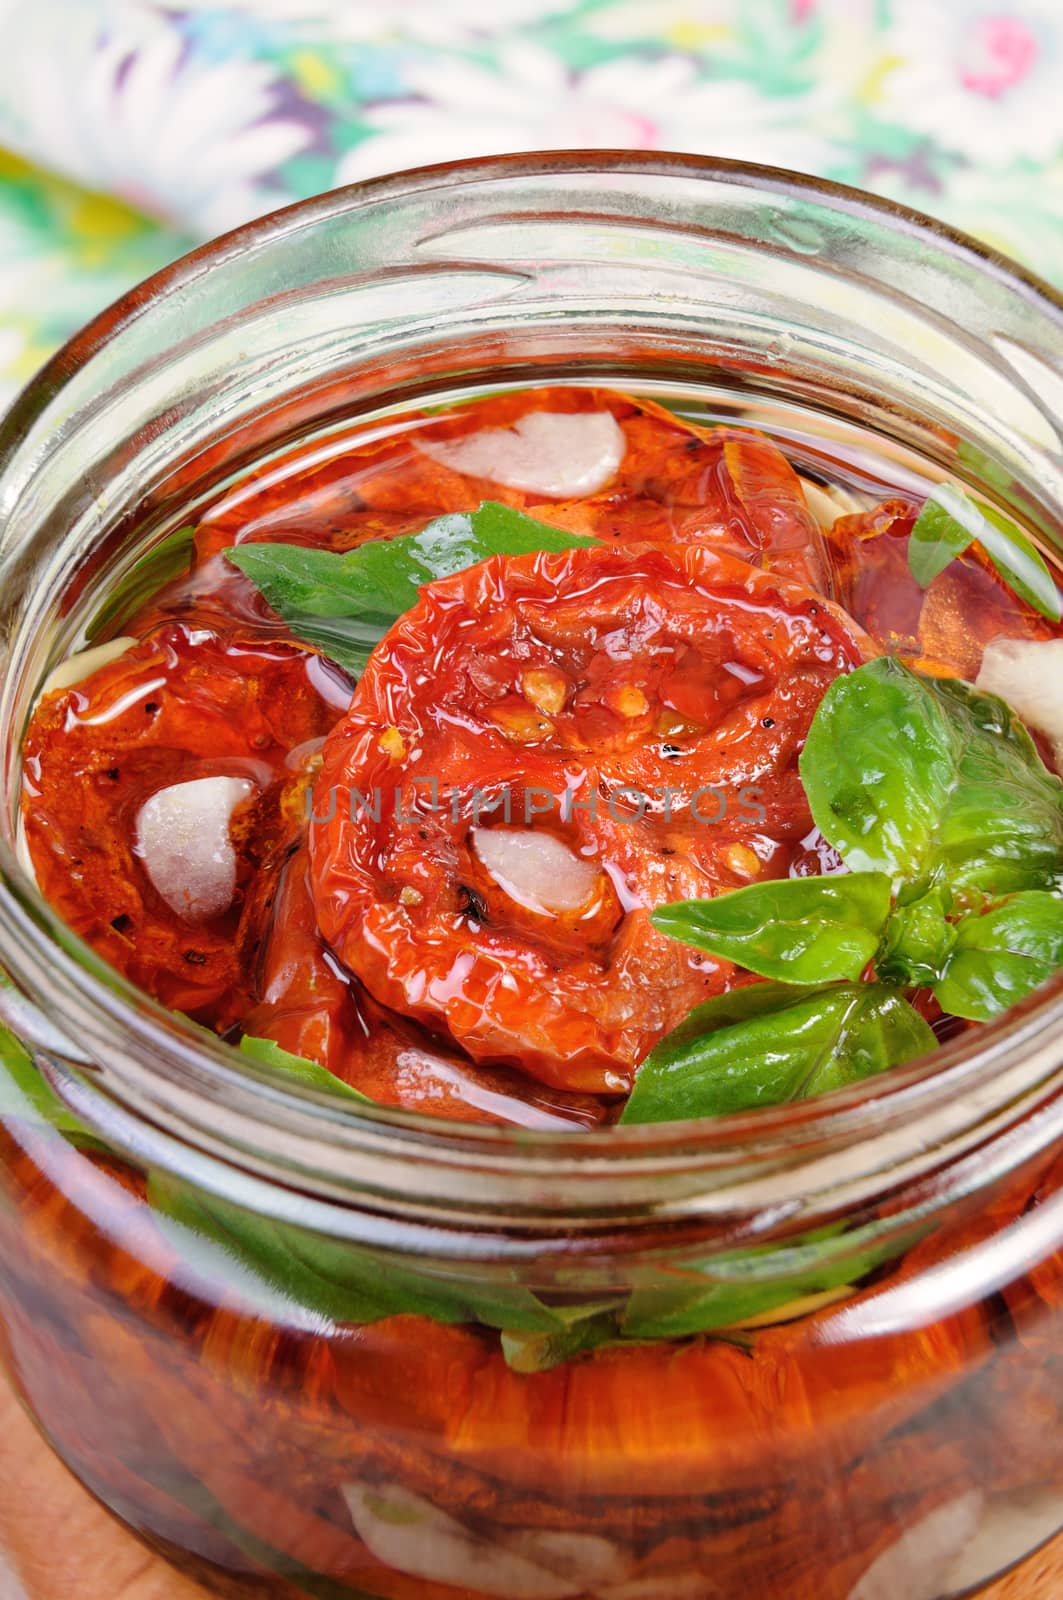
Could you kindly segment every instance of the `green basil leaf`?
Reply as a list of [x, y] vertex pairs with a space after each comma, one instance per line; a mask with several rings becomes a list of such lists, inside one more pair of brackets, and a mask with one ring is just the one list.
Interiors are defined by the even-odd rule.
[[912, 527], [908, 549], [908, 562], [910, 571], [920, 587], [925, 589], [954, 559], [965, 551], [974, 541], [975, 534], [964, 526], [932, 495], [926, 501]]
[[99, 1144], [98, 1136], [72, 1112], [50, 1087], [29, 1055], [6, 1029], [0, 1026], [0, 1122], [9, 1117], [51, 1128], [81, 1143]]
[[890, 908], [891, 882], [881, 871], [769, 881], [729, 892], [712, 899], [683, 901], [659, 907], [651, 916], [655, 927], [670, 936], [724, 958], [762, 976], [796, 984], [821, 984], [844, 978], [857, 979], [877, 951]]
[[732, 1326], [786, 1307], [810, 1296], [858, 1283], [881, 1265], [899, 1256], [912, 1242], [911, 1232], [883, 1240], [881, 1223], [844, 1233], [840, 1224], [783, 1245], [756, 1246], [697, 1262], [678, 1274], [674, 1287], [637, 1289], [619, 1318], [621, 1333], [630, 1338], [676, 1338]]
[[877, 984], [843, 984], [811, 990], [767, 981], [742, 988], [703, 1004], [658, 1045], [642, 1065], [620, 1121], [625, 1124], [677, 1120], [720, 1115], [817, 1096], [861, 1079], [935, 1049], [936, 1039], [928, 1024], [896, 991]]
[[959, 925], [944, 974], [933, 990], [943, 1009], [951, 1014], [976, 1021], [987, 1021], [1003, 1012], [1045, 982], [1063, 963], [1063, 901], [1053, 894], [1029, 890], [1009, 898], [982, 915], [971, 915]]
[[1006, 515], [992, 507], [978, 503], [955, 484], [941, 484], [934, 490], [914, 523], [909, 545], [909, 566], [917, 582], [925, 588], [949, 563], [976, 539], [1005, 582], [1021, 598], [1052, 622], [1061, 620], [1061, 597], [1053, 574], [1026, 534]]
[[242, 1053], [283, 1075], [293, 1078], [311, 1087], [366, 1104], [373, 1104], [371, 1099], [313, 1061], [287, 1052], [270, 1039], [244, 1035], [239, 1046]]
[[600, 1304], [575, 1308], [566, 1314], [566, 1326], [552, 1333], [502, 1334], [502, 1344], [509, 1365], [519, 1372], [541, 1371], [593, 1350], [620, 1343], [684, 1337], [721, 1330], [775, 1312], [783, 1312], [811, 1296], [861, 1283], [870, 1273], [899, 1256], [927, 1231], [925, 1223], [884, 1232], [881, 1221], [848, 1231], [846, 1222], [838, 1222], [782, 1244], [746, 1247], [672, 1269], [672, 1282], [660, 1271], [651, 1285], [635, 1288], [622, 1306]]
[[525, 1373], [544, 1371], [603, 1346], [619, 1342], [620, 1336], [615, 1307], [579, 1307], [575, 1312], [559, 1318], [558, 1326], [551, 1332], [532, 1332], [502, 1331], [501, 1344], [507, 1364], [515, 1371]]
[[996, 897], [1026, 889], [1054, 889], [1063, 879], [1063, 784], [1045, 768], [1027, 731], [1003, 701], [959, 681], [920, 677], [894, 658], [879, 658], [834, 681], [817, 709], [800, 762], [800, 772], [815, 823], [854, 871], [888, 871], [896, 884], [945, 885], [961, 898]]
[[977, 538], [993, 565], [1012, 590], [1049, 621], [1058, 623], [1063, 617], [1063, 600], [1054, 575], [1032, 542], [1007, 516], [992, 506], [980, 507], [984, 521]]
[[947, 920], [952, 907], [952, 896], [946, 888], [937, 886], [909, 903], [899, 902], [888, 920], [882, 949], [876, 959], [876, 973], [880, 981], [907, 986], [923, 987], [934, 983], [943, 975], [955, 937], [955, 926]]
[[296, 636], [315, 646], [356, 677], [363, 671], [370, 652], [390, 626], [416, 603], [421, 586], [466, 569], [494, 555], [516, 555], [589, 546], [599, 542], [552, 526], [496, 502], [486, 501], [475, 512], [441, 515], [418, 533], [369, 543], [342, 555], [310, 547], [273, 543], [246, 543], [225, 551], [228, 560], [248, 576]]
[[444, 1323], [480, 1323], [496, 1329], [549, 1333], [565, 1327], [563, 1319], [522, 1284], [499, 1281], [472, 1281], [467, 1275], [451, 1280], [405, 1263], [401, 1265], [369, 1249], [286, 1222], [268, 1218], [168, 1176], [154, 1174], [149, 1183], [149, 1201], [161, 1222], [177, 1225], [176, 1240], [186, 1259], [192, 1258], [211, 1281], [259, 1292], [268, 1304], [280, 1301], [340, 1323], [367, 1324], [398, 1314], [420, 1315]]
[[0, 1123], [9, 1117], [36, 1125], [49, 1127], [81, 1146], [99, 1147], [101, 1143], [98, 1136], [57, 1096], [39, 1070], [33, 1059], [16, 1037], [6, 1026], [0, 1023]]

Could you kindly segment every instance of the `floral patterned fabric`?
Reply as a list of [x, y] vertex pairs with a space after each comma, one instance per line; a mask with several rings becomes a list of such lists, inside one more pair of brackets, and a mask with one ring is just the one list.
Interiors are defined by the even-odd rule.
[[198, 241], [299, 196], [426, 162], [505, 151], [594, 146], [684, 150], [774, 163], [861, 185], [930, 211], [1016, 255], [1048, 278], [1063, 283], [1063, 0], [569, 0], [31, 0], [0, 0], [0, 401], [9, 396], [59, 341], [130, 284]]

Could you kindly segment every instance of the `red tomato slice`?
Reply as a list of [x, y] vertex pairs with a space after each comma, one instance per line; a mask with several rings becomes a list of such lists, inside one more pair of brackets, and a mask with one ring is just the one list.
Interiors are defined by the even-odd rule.
[[349, 1064], [365, 1041], [368, 1030], [355, 983], [340, 971], [319, 936], [307, 883], [308, 851], [303, 841], [276, 873], [262, 876], [248, 905], [247, 921], [256, 927], [259, 950], [255, 987], [256, 1003], [241, 1021], [244, 1033], [270, 1039], [291, 1054], [310, 1059], [356, 1087]]
[[257, 1002], [242, 1022], [245, 1033], [271, 1039], [292, 1054], [310, 1058], [377, 1103], [450, 1119], [522, 1126], [546, 1131], [597, 1124], [606, 1111], [601, 1100], [547, 1089], [519, 1073], [476, 1065], [405, 1019], [387, 1012], [353, 979], [343, 974], [323, 943], [317, 927], [308, 880], [308, 849], [303, 843], [277, 877], [262, 880], [270, 903], [257, 925], [267, 922], [258, 973]]
[[699, 545], [675, 545], [497, 558], [424, 589], [420, 603], [395, 624], [372, 657], [346, 718], [326, 744], [311, 828], [312, 882], [319, 928], [339, 957], [383, 1004], [450, 1034], [477, 1061], [509, 1063], [563, 1088], [622, 1094], [651, 1046], [697, 1003], [735, 983], [733, 968], [656, 933], [649, 920], [653, 906], [784, 873], [812, 826], [795, 763], [811, 718], [830, 680], [863, 658], [849, 621], [817, 594]]
[[[291, 752], [314, 753], [346, 702], [346, 686], [316, 656], [291, 644], [222, 640], [205, 629], [164, 628], [74, 687], [45, 697], [34, 716], [25, 747], [24, 819], [27, 841], [42, 891], [67, 922], [127, 977], [169, 1006], [223, 1026], [239, 1016], [244, 988], [239, 931], [243, 898], [252, 879], [302, 824], [307, 762]], [[136, 852], [136, 820], [147, 799], [171, 785], [220, 776], [250, 779], [255, 792], [232, 818], [237, 860], [236, 895], [225, 913], [195, 924], [183, 919], [160, 897]]]

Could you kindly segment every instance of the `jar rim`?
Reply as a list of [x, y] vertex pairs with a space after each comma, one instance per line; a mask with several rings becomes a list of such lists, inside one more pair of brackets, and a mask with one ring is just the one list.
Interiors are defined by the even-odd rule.
[[[388, 1107], [359, 1108], [302, 1086], [288, 1088], [180, 1015], [168, 1012], [91, 954], [44, 901], [0, 837], [0, 963], [43, 1015], [37, 1045], [44, 1068], [67, 1100], [119, 1144], [153, 1148], [163, 1165], [175, 1142], [334, 1200], [355, 1197], [363, 1204], [403, 1197], [412, 1215], [448, 1209], [482, 1219], [511, 1207], [513, 1216], [621, 1215], [631, 1209], [660, 1217], [732, 1213], [749, 1202], [805, 1207], [827, 1193], [867, 1194], [887, 1178], [915, 1177], [1011, 1128], [1026, 1111], [1043, 1110], [1063, 1084], [1063, 1054], [1054, 1046], [1063, 1018], [1063, 975], [979, 1033], [976, 1045], [957, 1039], [927, 1057], [819, 1099], [700, 1121], [549, 1132], [450, 1121]], [[520, 176], [618, 174], [698, 177], [818, 200], [841, 210], [876, 216], [924, 239], [929, 249], [961, 256], [1032, 301], [1063, 333], [1063, 296], [1019, 264], [934, 218], [858, 189], [779, 168], [675, 153], [592, 150], [489, 157], [429, 166], [338, 189], [269, 214], [201, 246], [141, 283], [82, 329], [33, 378], [0, 423], [0, 476], [30, 429], [60, 391], [117, 330], [224, 259], [352, 209], [449, 187]], [[1040, 1126], [1045, 1141], [1063, 1136], [1063, 1113]]]
[[249, 245], [286, 233], [292, 225], [312, 224], [353, 208], [423, 191], [507, 177], [601, 173], [635, 173], [647, 176], [686, 175], [734, 183], [786, 195], [806, 195], [833, 202], [836, 209], [882, 217], [999, 276], [1054, 316], [1063, 331], [1063, 291], [992, 245], [918, 209], [852, 185], [772, 165], [679, 152], [592, 148], [583, 150], [550, 150], [477, 157], [423, 165], [341, 186], [276, 209], [202, 243], [144, 279], [95, 316], [65, 342], [31, 378], [0, 417], [0, 475], [34, 419], [89, 358], [125, 323], [143, 314], [149, 303], [182, 287], [216, 263], [239, 253]]

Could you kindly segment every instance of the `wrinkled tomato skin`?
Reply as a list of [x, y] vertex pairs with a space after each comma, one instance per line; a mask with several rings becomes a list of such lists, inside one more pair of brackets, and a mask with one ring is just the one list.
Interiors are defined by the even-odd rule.
[[[827, 684], [864, 658], [848, 622], [818, 595], [700, 546], [677, 545], [495, 559], [429, 587], [377, 648], [345, 718], [325, 746], [311, 826], [312, 881], [318, 924], [335, 953], [383, 1004], [448, 1033], [476, 1060], [514, 1064], [559, 1088], [622, 1093], [647, 1050], [697, 1003], [732, 986], [734, 969], [658, 933], [649, 916], [659, 902], [704, 896], [760, 876], [782, 876], [812, 825], [795, 764], [809, 723]], [[492, 890], [470, 845], [470, 829], [509, 799], [510, 818], [544, 827], [599, 868], [597, 897], [571, 917], [541, 915]], [[552, 717], [538, 711], [522, 686], [546, 672], [565, 703]]]
[[[554, 523], [619, 543], [641, 539], [690, 541], [803, 575], [818, 567], [818, 530], [804, 509], [799, 482], [783, 456], [765, 439], [731, 430], [700, 430], [657, 407], [604, 391], [551, 389], [492, 397], [448, 414], [410, 418], [316, 466], [301, 449], [242, 484], [205, 518], [197, 534], [195, 568], [157, 594], [125, 627], [145, 640], [123, 665], [104, 670], [99, 688], [156, 670], [150, 642], [210, 633], [269, 653], [299, 648], [253, 587], [219, 552], [246, 539], [282, 539], [338, 549], [414, 531], [432, 516], [497, 497]], [[242, 1019], [269, 1033], [270, 1002], [254, 977], [263, 940], [277, 942], [276, 913], [267, 903], [293, 830], [273, 827], [270, 798], [260, 798], [247, 822], [237, 901], [231, 914], [190, 931], [161, 904], [129, 850], [133, 818], [149, 791], [211, 772], [240, 773], [243, 759], [262, 760], [236, 737], [192, 726], [203, 711], [202, 703], [187, 707], [186, 726], [156, 751], [132, 717], [110, 733], [112, 757], [123, 756], [121, 794], [85, 796], [83, 834], [97, 840], [84, 867], [77, 838], [64, 838], [47, 806], [28, 830], [46, 884], [52, 857], [57, 906], [118, 969], [165, 1002], [223, 1029]], [[609, 409], [625, 435], [625, 454], [615, 478], [599, 494], [572, 501], [547, 500], [454, 472], [417, 447], [418, 437], [459, 438], [486, 427], [505, 427], [532, 409], [574, 413]], [[468, 1114], [480, 1100], [509, 1119], [508, 1107], [525, 1105], [506, 1067], [477, 1067], [455, 1054], [441, 1079], [427, 1068], [448, 1052], [433, 1036], [417, 1073], [393, 1046], [375, 1051], [374, 1094], [385, 1101]], [[354, 1020], [339, 978], [286, 1009], [278, 1040], [341, 1073], [365, 1032], [393, 1040], [387, 1019]], [[99, 782], [93, 754], [75, 747], [43, 707], [36, 725], [53, 779], [67, 760], [67, 773]], [[603, 1110], [577, 1091], [575, 1102], [555, 1093], [544, 1115], [595, 1121]], [[243, 716], [220, 679], [219, 706], [238, 729]], [[117, 867], [110, 894], [104, 896], [100, 863], [111, 850]], [[720, 882], [733, 886], [747, 880], [716, 860]], [[309, 738], [323, 735], [328, 718], [296, 730]], [[717, 828], [712, 841], [719, 856], [733, 835]], [[128, 752], [136, 751], [136, 782], [126, 783]], [[174, 678], [168, 716], [184, 691]], [[638, 942], [633, 929], [629, 965], [634, 969]], [[621, 964], [621, 982], [639, 981]], [[418, 1073], [426, 1080], [423, 1098], [415, 1086]]]
[[267, 930], [256, 980], [257, 1001], [242, 1021], [248, 1035], [271, 1039], [287, 1052], [313, 1060], [376, 1103], [453, 1120], [508, 1124], [545, 1130], [598, 1125], [606, 1115], [604, 1103], [592, 1097], [546, 1091], [522, 1074], [476, 1066], [439, 1038], [430, 1036], [402, 1017], [387, 1012], [351, 977], [343, 973], [325, 945], [318, 930], [308, 878], [308, 848], [305, 840], [287, 861], [273, 885], [271, 902], [250, 919]]
[[248, 904], [247, 921], [263, 931], [253, 979], [256, 1002], [241, 1021], [245, 1034], [269, 1039], [293, 1055], [312, 1060], [355, 1087], [349, 1064], [364, 1041], [369, 1026], [358, 998], [356, 987], [331, 961], [316, 926], [307, 883], [307, 853], [305, 840], [300, 840], [277, 872], [264, 880], [258, 904]]
[[[23, 816], [27, 845], [42, 891], [73, 929], [131, 980], [168, 1006], [222, 1028], [237, 1020], [248, 1001], [242, 912], [246, 895], [259, 874], [269, 871], [303, 823], [307, 765], [347, 700], [347, 687], [312, 654], [290, 643], [221, 638], [206, 630], [171, 625], [142, 641], [74, 687], [45, 696], [35, 713], [25, 746]], [[229, 911], [204, 923], [190, 924], [175, 914], [156, 891], [135, 851], [136, 817], [149, 797], [172, 784], [221, 775], [251, 779], [257, 792], [233, 817], [238, 863], [237, 894]]]

